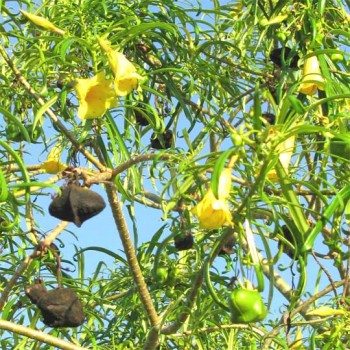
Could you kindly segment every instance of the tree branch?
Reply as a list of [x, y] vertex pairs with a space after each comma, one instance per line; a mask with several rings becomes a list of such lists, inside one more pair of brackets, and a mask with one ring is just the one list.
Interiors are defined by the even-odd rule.
[[159, 323], [159, 319], [145, 281], [139, 264], [137, 258], [134, 247], [129, 234], [127, 226], [117, 194], [117, 190], [115, 185], [111, 183], [106, 183], [106, 191], [116, 226], [118, 230], [128, 262], [142, 302], [147, 314], [152, 327], [158, 327]]
[[6, 330], [15, 333], [20, 334], [31, 339], [35, 339], [39, 341], [53, 346], [60, 349], [67, 350], [81, 350], [88, 349], [60, 339], [55, 336], [50, 335], [40, 331], [4, 320], [0, 320], [0, 329]]

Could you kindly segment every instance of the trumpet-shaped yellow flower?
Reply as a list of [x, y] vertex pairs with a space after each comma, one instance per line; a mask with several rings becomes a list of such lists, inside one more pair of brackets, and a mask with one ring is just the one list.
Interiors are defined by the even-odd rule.
[[135, 67], [122, 53], [115, 51], [112, 55], [110, 60], [115, 79], [114, 80], [114, 86], [115, 92], [117, 96], [125, 96], [138, 86], [138, 81], [142, 79], [142, 77], [136, 71]]
[[27, 18], [34, 24], [52, 32], [54, 32], [58, 34], [62, 35], [66, 34], [64, 33], [66, 32], [56, 26], [51, 22], [45, 18], [44, 18], [40, 16], [29, 13], [23, 10], [20, 10], [23, 15]]
[[200, 202], [191, 210], [192, 214], [196, 215], [199, 221], [200, 227], [210, 230], [219, 228], [226, 224], [232, 225], [232, 216], [226, 199], [229, 195], [231, 184], [231, 169], [227, 168], [221, 174], [219, 179], [218, 194], [218, 198], [216, 198], [212, 190], [213, 189], [209, 189]]
[[107, 55], [110, 67], [111, 67], [114, 77], [114, 86], [115, 92], [117, 96], [125, 96], [138, 86], [138, 81], [142, 79], [143, 77], [137, 73], [135, 66], [120, 52], [116, 51], [112, 49], [109, 41], [103, 38], [98, 38], [99, 43], [101, 47]]
[[[289, 172], [289, 168], [291, 157], [292, 157], [295, 144], [295, 135], [293, 135], [278, 145], [277, 150], [279, 154], [279, 160], [287, 175]], [[275, 169], [272, 169], [267, 175], [268, 179], [275, 182], [278, 182], [278, 177]]]
[[298, 91], [304, 94], [312, 96], [316, 93], [317, 89], [324, 90], [324, 85], [325, 81], [321, 73], [317, 56], [311, 56], [305, 60], [303, 71], [303, 75], [302, 82], [299, 87]]
[[79, 101], [78, 116], [82, 119], [88, 119], [99, 118], [103, 116], [107, 109], [114, 107], [117, 105], [116, 95], [112, 86], [112, 80], [106, 80], [104, 73], [100, 72], [90, 79], [77, 79], [75, 89], [77, 93], [77, 97]]
[[203, 198], [191, 211], [195, 215], [198, 217], [200, 227], [210, 230], [219, 228], [226, 224], [232, 224], [232, 217], [226, 200], [222, 199], [217, 199], [211, 189], [209, 189]]
[[42, 164], [41, 162], [41, 167], [46, 173], [53, 174], [57, 174], [57, 173], [62, 171], [67, 168], [67, 165], [62, 163], [60, 160], [62, 150], [60, 146], [61, 145], [55, 145], [49, 153], [46, 160]]

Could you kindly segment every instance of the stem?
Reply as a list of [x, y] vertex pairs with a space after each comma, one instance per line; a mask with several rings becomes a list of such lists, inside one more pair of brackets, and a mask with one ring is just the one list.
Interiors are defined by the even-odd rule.
[[159, 319], [145, 281], [139, 264], [137, 258], [133, 244], [130, 238], [130, 236], [124, 216], [116, 191], [116, 186], [111, 183], [106, 183], [106, 191], [116, 226], [123, 245], [124, 251], [128, 261], [129, 265], [131, 271], [139, 293], [141, 301], [143, 304], [152, 327], [158, 328], [159, 323]]
[[15, 333], [20, 334], [31, 339], [35, 339], [39, 341], [53, 346], [60, 349], [67, 350], [80, 350], [87, 349], [71, 343], [40, 331], [36, 330], [17, 324], [13, 323], [9, 321], [3, 320], [0, 319], [0, 329], [6, 330]]

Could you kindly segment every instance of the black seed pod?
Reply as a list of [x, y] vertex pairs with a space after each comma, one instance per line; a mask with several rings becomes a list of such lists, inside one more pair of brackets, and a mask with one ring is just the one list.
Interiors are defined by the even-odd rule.
[[[279, 67], [282, 68], [283, 64], [283, 61], [284, 61], [285, 62], [291, 57], [291, 51], [292, 51], [289, 47], [286, 47], [282, 48], [278, 48], [271, 51], [270, 56], [269, 55], [271, 61]], [[293, 69], [297, 69], [298, 68], [298, 64], [299, 56], [296, 54], [294, 54], [289, 64], [289, 67]], [[284, 60], [282, 58], [282, 54], [283, 52], [283, 56]]]
[[276, 118], [274, 114], [266, 112], [267, 113], [262, 113], [262, 117], [271, 125], [274, 125], [275, 123]]
[[50, 327], [76, 327], [82, 324], [85, 318], [83, 310], [82, 304], [73, 290], [68, 288], [62, 288], [47, 291], [45, 287], [38, 283], [33, 285], [28, 286], [25, 290], [26, 295], [28, 296], [32, 303], [37, 305], [43, 317], [43, 322]]
[[218, 254], [219, 256], [230, 255], [234, 253], [236, 251], [233, 248], [235, 244], [235, 239], [233, 237], [229, 237], [226, 242], [225, 242], [223, 246]]
[[136, 123], [142, 126], [146, 126], [149, 125], [149, 121], [148, 120], [145, 116], [145, 113], [138, 110], [135, 110], [134, 113], [136, 121]]
[[89, 189], [81, 187], [77, 185], [72, 184], [62, 189], [61, 196], [54, 198], [49, 207], [49, 213], [53, 216], [61, 220], [73, 222], [79, 227], [81, 226], [83, 222], [100, 213], [106, 206], [104, 199], [97, 193]]
[[161, 143], [160, 139], [154, 134], [153, 133], [150, 140], [151, 144], [151, 147], [155, 149], [165, 149], [170, 148], [172, 144], [173, 134], [171, 130], [166, 130], [162, 135], [163, 140], [162, 141]]
[[185, 233], [183, 234], [179, 234], [174, 237], [174, 241], [176, 249], [179, 251], [191, 249], [193, 247], [194, 241], [193, 237], [191, 233]]
[[[283, 244], [280, 240], [278, 243], [278, 249], [282, 245], [283, 252], [287, 254], [289, 257], [293, 259], [295, 251], [295, 249], [285, 244]], [[281, 227], [284, 238], [288, 241], [294, 246], [294, 240], [292, 235], [289, 229], [286, 225], [284, 225]], [[299, 258], [295, 257], [297, 261], [297, 259]]]

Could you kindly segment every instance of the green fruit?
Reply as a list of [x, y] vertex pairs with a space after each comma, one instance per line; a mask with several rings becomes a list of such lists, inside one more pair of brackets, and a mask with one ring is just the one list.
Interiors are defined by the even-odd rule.
[[330, 141], [329, 151], [332, 156], [334, 161], [343, 159], [350, 160], [350, 133], [344, 134], [346, 133], [342, 134], [339, 134], [333, 137]]
[[255, 290], [245, 289], [236, 289], [231, 292], [228, 302], [231, 313], [231, 316], [233, 323], [244, 323], [257, 322], [262, 320], [266, 317], [267, 311], [261, 296], [259, 292]]
[[168, 269], [164, 267], [158, 267], [156, 270], [155, 276], [158, 283], [161, 284], [165, 284], [167, 282], [168, 278]]
[[332, 54], [331, 55], [331, 60], [334, 62], [340, 62], [344, 60], [344, 56], [342, 54], [338, 53], [334, 53]]

